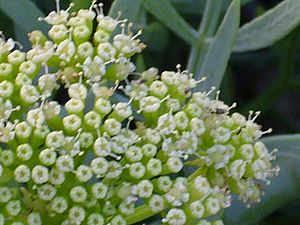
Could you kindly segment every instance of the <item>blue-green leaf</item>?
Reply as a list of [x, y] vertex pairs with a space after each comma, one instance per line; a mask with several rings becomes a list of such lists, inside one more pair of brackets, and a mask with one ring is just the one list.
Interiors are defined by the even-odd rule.
[[125, 18], [132, 22], [134, 22], [138, 16], [140, 10], [141, 4], [141, 0], [115, 0], [112, 5], [109, 12], [109, 16], [113, 17], [117, 17], [119, 10], [122, 14], [122, 18]]
[[40, 22], [36, 19], [39, 17], [43, 17], [44, 15], [41, 10], [38, 9], [31, 1], [25, 0], [0, 0], [0, 7], [3, 12], [9, 17], [12, 19], [15, 24], [26, 32], [26, 33], [36, 29], [42, 30], [43, 32], [47, 32], [47, 28], [48, 28], [47, 24], [44, 22]]
[[194, 44], [197, 38], [197, 31], [188, 24], [180, 15], [172, 5], [170, 1], [170, 0], [157, 1], [153, 0], [143, 0], [142, 2], [147, 11], [148, 11], [152, 14], [163, 23], [171, 30], [188, 43], [192, 45]]
[[[200, 15], [203, 13], [205, 7], [206, 1], [202, 0], [171, 0], [172, 4], [181, 12], [186, 13]], [[231, 2], [231, 0], [225, 0], [225, 3], [223, 7], [223, 10], [226, 11]], [[254, 0], [241, 0], [241, 5], [244, 5]]]
[[216, 35], [213, 40], [208, 50], [203, 63], [196, 68], [195, 69], [195, 78], [207, 77], [207, 80], [200, 85], [197, 89], [208, 90], [213, 86], [219, 88], [225, 71], [227, 66], [228, 61], [237, 36], [239, 26], [240, 16], [240, 0], [234, 0], [231, 4], [218, 30]]
[[255, 50], [270, 46], [271, 45], [285, 36], [292, 30], [300, 23], [300, 0], [285, 0], [274, 8], [268, 11], [261, 16], [246, 24], [240, 29], [237, 41], [235, 46], [234, 51], [241, 52]]

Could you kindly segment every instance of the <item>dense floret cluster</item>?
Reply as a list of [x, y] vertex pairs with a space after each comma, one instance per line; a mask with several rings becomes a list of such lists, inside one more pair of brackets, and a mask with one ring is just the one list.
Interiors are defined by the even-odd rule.
[[[174, 225], [194, 224], [201, 225], [223, 225], [222, 220], [210, 221], [211, 216], [230, 206], [232, 192], [248, 203], [259, 202], [261, 193], [259, 181], [268, 182], [268, 178], [278, 172], [278, 168], [272, 168], [271, 161], [275, 158], [258, 139], [265, 133], [254, 121], [259, 113], [250, 113], [248, 119], [238, 113], [229, 113], [231, 107], [216, 98], [209, 97], [214, 91], [194, 93], [193, 89], [203, 81], [195, 81], [187, 71], [166, 71], [159, 73], [157, 69], [151, 68], [141, 73], [136, 73], [131, 57], [146, 47], [138, 38], [140, 31], [135, 36], [130, 30], [131, 24], [124, 20], [114, 19], [103, 14], [101, 5], [93, 4], [89, 9], [70, 14], [67, 10], [58, 9], [42, 19], [51, 26], [47, 36], [40, 31], [34, 31], [28, 35], [33, 48], [23, 53], [12, 39], [0, 37], [0, 224], [23, 225], [55, 224], [120, 225], [133, 224], [155, 215], [160, 215], [163, 224]], [[55, 94], [62, 85], [67, 91], [69, 99], [63, 106], [54, 100]], [[190, 174], [184, 172], [185, 168], [189, 168]]]

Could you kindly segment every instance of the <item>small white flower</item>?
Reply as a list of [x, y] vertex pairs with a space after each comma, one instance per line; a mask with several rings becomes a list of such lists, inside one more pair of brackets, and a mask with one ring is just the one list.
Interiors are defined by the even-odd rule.
[[45, 184], [43, 185], [39, 187], [38, 187], [37, 191], [39, 198], [45, 201], [49, 201], [53, 199], [55, 196], [57, 192], [56, 188], [53, 186], [49, 184]]
[[17, 156], [17, 157], [23, 161], [28, 161], [31, 157], [33, 153], [33, 151], [32, 147], [28, 144], [22, 144], [18, 146], [16, 150]]
[[95, 197], [97, 199], [104, 199], [106, 197], [108, 190], [108, 186], [105, 184], [101, 182], [98, 182], [92, 185], [92, 189], [91, 189], [93, 197]]
[[98, 213], [93, 213], [89, 215], [87, 219], [87, 225], [104, 225], [104, 219], [102, 215]]
[[40, 108], [36, 108], [36, 109], [29, 110], [27, 114], [27, 120], [29, 124], [33, 127], [40, 127], [45, 121], [45, 117], [43, 112]]
[[14, 172], [14, 176], [16, 181], [20, 183], [25, 183], [29, 181], [30, 179], [30, 168], [28, 166], [24, 165], [21, 165], [17, 167]]
[[86, 212], [84, 208], [79, 206], [72, 206], [74, 207], [70, 208], [69, 213], [68, 215], [71, 222], [72, 224], [72, 222], [77, 224], [83, 222], [83, 220], [84, 220], [86, 216]]
[[106, 159], [105, 158], [97, 157], [99, 158], [95, 158], [91, 161], [90, 166], [93, 172], [96, 176], [104, 176], [106, 173], [108, 169], [108, 163]]
[[156, 195], [152, 195], [149, 200], [148, 204], [150, 208], [153, 211], [151, 212], [157, 213], [162, 211], [163, 209], [164, 211], [165, 205], [164, 200], [161, 196], [154, 194]]
[[148, 198], [152, 196], [153, 188], [154, 188], [152, 183], [148, 180], [143, 180], [139, 182], [136, 186], [136, 193], [139, 197], [144, 198]]
[[42, 223], [40, 213], [36, 212], [31, 212], [27, 217], [27, 221], [28, 225], [42, 225]]
[[22, 209], [20, 200], [12, 200], [8, 202], [7, 203], [5, 206], [7, 212], [10, 216], [14, 216], [18, 215], [21, 211]]
[[186, 222], [187, 218], [185, 212], [183, 210], [174, 208], [174, 209], [169, 210], [166, 216], [166, 217], [161, 221], [166, 222], [171, 225], [184, 225]]
[[65, 61], [69, 62], [74, 55], [76, 51], [76, 48], [73, 42], [69, 40], [63, 40], [58, 46], [56, 50], [56, 54], [60, 57], [59, 58]]
[[9, 201], [12, 197], [12, 194], [9, 188], [7, 187], [0, 187], [0, 201], [1, 203], [5, 203]]
[[193, 217], [198, 218], [202, 218], [204, 214], [205, 210], [205, 208], [201, 201], [199, 200], [197, 201], [195, 201], [190, 204], [189, 208], [191, 213]]
[[60, 214], [67, 210], [68, 206], [68, 202], [64, 197], [58, 196], [56, 197], [52, 200], [51, 201], [49, 204], [49, 208], [56, 213], [59, 213]]
[[71, 156], [67, 155], [61, 155], [63, 156], [59, 156], [56, 161], [56, 167], [59, 171], [64, 172], [69, 172], [73, 170], [74, 166], [74, 160]]
[[0, 97], [7, 98], [8, 98], [13, 94], [14, 88], [13, 84], [10, 82], [5, 80], [1, 82], [0, 83]]
[[33, 181], [37, 184], [41, 184], [47, 182], [49, 178], [49, 173], [48, 168], [40, 165], [35, 166], [32, 170], [31, 175]]

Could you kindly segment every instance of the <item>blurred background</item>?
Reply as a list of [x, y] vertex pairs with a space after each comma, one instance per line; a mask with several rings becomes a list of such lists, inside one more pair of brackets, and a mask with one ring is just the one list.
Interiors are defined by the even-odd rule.
[[[234, 102], [238, 103], [237, 111], [247, 114], [249, 110], [261, 110], [262, 114], [257, 121], [262, 125], [264, 130], [273, 128], [273, 134], [291, 134], [300, 132], [300, 26], [291, 32], [284, 38], [270, 47], [261, 50], [242, 53], [233, 53], [221, 86], [221, 99], [230, 104]], [[182, 69], [186, 67], [190, 50], [189, 45], [181, 39], [156, 18], [141, 9], [135, 23], [134, 30], [143, 29], [142, 40], [148, 45], [143, 54], [135, 58], [137, 69], [141, 71], [152, 66], [156, 67], [160, 70], [175, 70], [177, 64], [182, 64]], [[20, 5], [15, 8], [8, 1], [0, 0], [0, 28], [7, 38], [12, 37], [23, 44], [26, 50], [30, 47], [26, 39], [26, 34], [31, 27], [45, 29], [39, 22], [31, 23], [32, 19], [55, 10], [55, 0], [34, 0], [30, 1], [40, 10], [36, 12], [30, 12], [22, 9], [22, 3], [31, 0], [20, 0]], [[256, 223], [258, 225], [300, 225], [300, 200], [298, 195], [286, 204], [277, 209], [266, 218]], [[205, 4], [205, 0], [171, 0], [172, 4], [184, 19], [197, 30], [200, 23]], [[241, 7], [241, 25], [245, 24], [278, 4], [281, 0], [247, 0]], [[76, 8], [89, 6], [89, 1], [77, 0]], [[102, 1], [104, 5], [104, 11], [108, 13], [113, 0]], [[61, 7], [67, 8], [71, 1], [61, 0]], [[57, 98], [64, 98], [63, 94]], [[223, 16], [226, 11], [225, 5]]]

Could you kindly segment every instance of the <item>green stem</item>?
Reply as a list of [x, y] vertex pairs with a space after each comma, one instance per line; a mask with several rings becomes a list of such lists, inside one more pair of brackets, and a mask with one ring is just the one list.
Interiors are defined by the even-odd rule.
[[[208, 38], [212, 38], [217, 28], [217, 26], [220, 16], [222, 10], [223, 0], [207, 0], [206, 4], [203, 18], [200, 25], [199, 32], [199, 36], [196, 43], [193, 45], [188, 63], [188, 70], [193, 73], [195, 74], [197, 72], [197, 68], [201, 68], [200, 67], [204, 60], [205, 56], [210, 44], [206, 41]], [[197, 75], [195, 77], [197, 80]]]
[[151, 210], [150, 207], [144, 204], [144, 205], [137, 207], [137, 208], [134, 214], [130, 215], [131, 216], [126, 217], [126, 221], [128, 225], [137, 223], [138, 222], [142, 221], [154, 215], [158, 213], [156, 213]]

